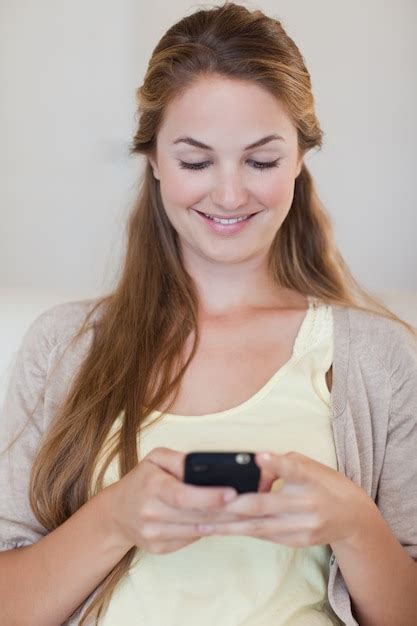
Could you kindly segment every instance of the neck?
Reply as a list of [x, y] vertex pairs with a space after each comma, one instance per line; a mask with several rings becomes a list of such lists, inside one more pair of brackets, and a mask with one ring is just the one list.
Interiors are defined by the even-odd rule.
[[293, 290], [278, 286], [269, 274], [267, 268], [266, 259], [252, 258], [239, 263], [221, 263], [195, 255], [192, 260], [188, 259], [186, 263], [186, 269], [195, 282], [198, 292], [200, 308], [200, 316], [205, 317], [215, 317], [235, 315], [257, 309], [290, 308], [304, 309], [309, 305], [305, 296]]

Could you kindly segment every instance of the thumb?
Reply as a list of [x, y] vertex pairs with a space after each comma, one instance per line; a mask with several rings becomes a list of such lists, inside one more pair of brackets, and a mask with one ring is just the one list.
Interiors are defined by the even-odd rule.
[[268, 469], [264, 467], [260, 467], [261, 471], [258, 492], [270, 492], [272, 485], [276, 479], [275, 474]]
[[307, 457], [297, 452], [292, 451], [284, 454], [277, 454], [270, 452], [260, 452], [256, 454], [256, 462], [262, 470], [272, 472], [276, 478], [290, 480], [293, 482], [305, 482], [308, 477], [308, 470], [306, 464], [310, 461]]
[[185, 453], [181, 452], [165, 447], [156, 447], [147, 454], [143, 459], [143, 461], [151, 462], [175, 477], [179, 480], [183, 482], [184, 474], [184, 465]]

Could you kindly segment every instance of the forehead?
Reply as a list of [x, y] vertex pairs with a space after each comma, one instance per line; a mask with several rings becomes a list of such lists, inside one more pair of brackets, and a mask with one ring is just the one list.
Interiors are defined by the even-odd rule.
[[249, 140], [253, 137], [253, 141], [264, 135], [274, 132], [281, 134], [290, 142], [296, 138], [296, 130], [280, 101], [265, 89], [253, 82], [217, 77], [207, 77], [199, 79], [168, 104], [159, 133], [159, 141], [171, 142], [180, 134], [186, 134], [202, 139], [211, 137], [214, 142], [216, 137], [223, 139], [237, 135], [241, 145], [243, 136]]

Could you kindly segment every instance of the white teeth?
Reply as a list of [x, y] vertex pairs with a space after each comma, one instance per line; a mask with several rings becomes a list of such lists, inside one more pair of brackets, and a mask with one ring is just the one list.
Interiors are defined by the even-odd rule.
[[225, 225], [238, 223], [239, 222], [248, 219], [249, 216], [238, 218], [226, 219], [222, 219], [216, 218], [207, 214], [204, 214], [205, 216], [214, 221], [217, 223]]

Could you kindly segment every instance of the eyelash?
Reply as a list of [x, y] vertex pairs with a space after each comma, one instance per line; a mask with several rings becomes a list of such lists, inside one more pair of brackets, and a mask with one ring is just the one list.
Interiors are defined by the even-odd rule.
[[[257, 165], [252, 165], [253, 169], [262, 170], [269, 169], [275, 167], [279, 167], [279, 163], [281, 160], [281, 158], [277, 158], [277, 159], [271, 162], [260, 162], [250, 159], [248, 161]], [[201, 170], [206, 168], [211, 163], [208, 161], [193, 164], [189, 163], [179, 160], [180, 168], [194, 170]]]

